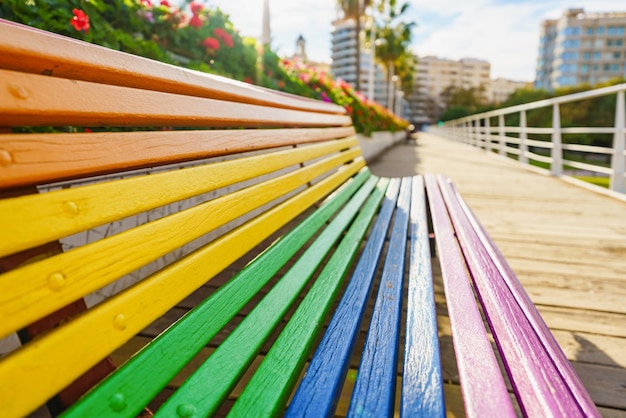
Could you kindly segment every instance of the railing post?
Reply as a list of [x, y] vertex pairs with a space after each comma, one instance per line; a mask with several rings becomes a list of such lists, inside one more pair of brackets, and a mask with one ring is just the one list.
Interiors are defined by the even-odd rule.
[[480, 140], [481, 142], [480, 135], [480, 119], [474, 119], [473, 140], [473, 145], [476, 147], [480, 147]]
[[484, 129], [485, 135], [484, 134], [485, 146], [485, 151], [490, 152], [491, 152], [491, 141], [490, 122], [490, 118], [486, 116], [485, 121], [485, 125]]
[[560, 107], [558, 103], [554, 103], [553, 106], [552, 140], [551, 159], [552, 159], [551, 166], [551, 173], [555, 176], [562, 176], [563, 171], [562, 145], [560, 115]]
[[519, 135], [520, 142], [519, 149], [520, 153], [519, 156], [518, 161], [524, 164], [528, 164], [527, 151], [527, 131], [526, 111], [522, 110], [520, 113], [520, 137]]
[[499, 131], [499, 139], [498, 137], [499, 145], [499, 155], [504, 156], [506, 155], [505, 149], [506, 147], [504, 117], [504, 115], [499, 115], [498, 119]]
[[470, 144], [471, 142], [471, 123], [468, 119], [465, 123], [465, 127], [464, 131], [465, 131], [464, 139], [464, 143]]
[[621, 193], [626, 193], [626, 180], [624, 176], [626, 169], [625, 164], [626, 132], [625, 95], [624, 90], [617, 92], [617, 98], [615, 118], [615, 128], [613, 140], [613, 152], [611, 165], [612, 171], [610, 182], [610, 186], [611, 190]]

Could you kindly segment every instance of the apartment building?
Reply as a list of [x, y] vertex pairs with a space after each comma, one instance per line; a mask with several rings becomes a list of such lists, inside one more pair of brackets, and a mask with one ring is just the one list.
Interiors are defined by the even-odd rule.
[[546, 20], [541, 23], [540, 39], [536, 69], [535, 87], [550, 90], [582, 84], [593, 85], [626, 76], [626, 12], [608, 12], [604, 13], [586, 12], [581, 8], [567, 9], [561, 18], [554, 20]]
[[[357, 52], [357, 43], [356, 22], [352, 19], [345, 19], [341, 18], [333, 21], [333, 30], [331, 40], [332, 44], [331, 59], [332, 57], [331, 72], [335, 78], [340, 78], [349, 83], [356, 88], [357, 68], [356, 56]], [[372, 61], [372, 56], [369, 50], [362, 46], [360, 56], [360, 92], [367, 97], [369, 96], [370, 74], [370, 68]], [[383, 105], [387, 105], [387, 95], [386, 76], [383, 68], [380, 64], [374, 63], [374, 100]]]
[[436, 122], [447, 104], [443, 93], [449, 87], [454, 86], [465, 89], [474, 88], [483, 89], [484, 100], [488, 102], [491, 92], [490, 63], [483, 60], [468, 58], [457, 60], [444, 59], [433, 56], [418, 57], [415, 85], [415, 102], [417, 103], [415, 111], [415, 120], [419, 123]]
[[519, 89], [532, 88], [533, 84], [532, 82], [520, 81], [511, 80], [502, 78], [497, 78], [491, 80], [489, 92], [489, 102], [494, 104], [498, 104], [502, 103], [507, 100], [512, 93]]

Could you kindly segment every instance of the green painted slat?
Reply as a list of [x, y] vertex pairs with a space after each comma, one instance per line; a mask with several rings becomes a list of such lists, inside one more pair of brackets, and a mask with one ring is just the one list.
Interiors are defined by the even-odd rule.
[[377, 179], [373, 175], [360, 189], [323, 232], [319, 236], [285, 275], [217, 349], [185, 382], [156, 413], [157, 417], [175, 417], [178, 411], [193, 411], [196, 416], [207, 416], [213, 414], [234, 387], [241, 376], [251, 363], [270, 334], [283, 317], [293, 302], [353, 219], [371, 191], [376, 185]]
[[208, 342], [284, 265], [370, 177], [370, 171], [364, 170], [309, 217], [278, 241], [210, 297], [192, 310], [127, 362], [115, 373], [105, 380], [81, 400], [64, 413], [63, 417], [82, 417], [87, 416], [110, 417], [135, 417], [167, 384]]
[[290, 320], [233, 407], [229, 415], [233, 417], [275, 416], [284, 412], [286, 402], [294, 386], [316, 338], [333, 303], [344, 278], [348, 272], [371, 222], [379, 207], [389, 183], [388, 179], [381, 179], [359, 215], [346, 234], [307, 295]]

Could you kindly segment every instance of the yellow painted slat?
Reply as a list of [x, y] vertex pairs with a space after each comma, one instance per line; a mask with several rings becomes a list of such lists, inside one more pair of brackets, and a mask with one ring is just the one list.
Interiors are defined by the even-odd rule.
[[133, 178], [36, 195], [23, 196], [0, 201], [0, 256], [13, 253], [119, 219], [246, 180], [359, 144], [355, 137], [289, 150], [147, 176]]
[[348, 126], [352, 123], [349, 116], [276, 108], [136, 89], [9, 71], [0, 69], [0, 126], [166, 126], [221, 127], [312, 126]]
[[23, 267], [0, 276], [0, 337], [7, 335], [85, 295], [90, 293], [234, 219], [275, 199], [352, 160], [363, 161], [358, 148], [335, 155], [285, 175], [216, 199], [73, 250]]
[[37, 341], [32, 343], [0, 362], [0, 391], [4, 400], [0, 405], [0, 416], [9, 417], [23, 416], [45, 401], [102, 358], [127, 341], [138, 332], [220, 271], [324, 196], [342, 184], [364, 166], [364, 159], [360, 158], [338, 170], [339, 171], [296, 196], [252, 220], [225, 236], [188, 256], [96, 307], [89, 312]]

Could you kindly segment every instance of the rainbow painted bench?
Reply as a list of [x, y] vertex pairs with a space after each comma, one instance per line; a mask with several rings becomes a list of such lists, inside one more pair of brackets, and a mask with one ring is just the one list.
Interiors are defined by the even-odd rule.
[[[390, 416], [398, 411], [405, 416], [444, 416], [452, 401], [447, 389], [460, 387], [467, 416], [598, 416], [595, 406], [517, 279], [451, 182], [437, 175], [380, 179], [366, 168], [350, 119], [340, 107], [158, 63], [6, 22], [0, 22], [0, 159], [0, 338], [15, 344], [0, 360], [0, 417], [45, 414], [69, 417], [133, 417], [139, 414], [168, 417], [229, 416]], [[459, 380], [443, 383], [436, 310], [450, 319]], [[430, 249], [434, 236], [446, 300], [435, 297]], [[18, 127], [55, 126], [60, 133], [14, 133]]]

